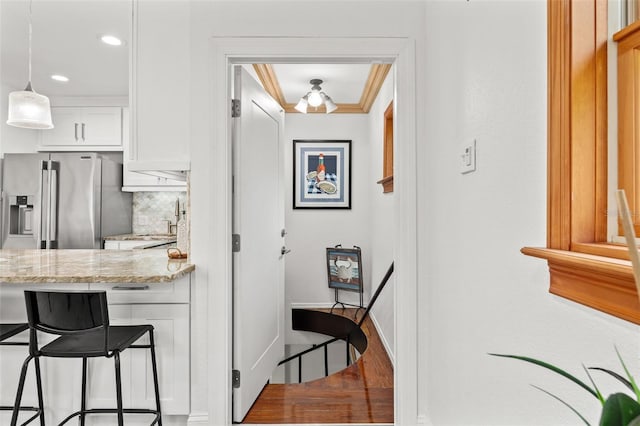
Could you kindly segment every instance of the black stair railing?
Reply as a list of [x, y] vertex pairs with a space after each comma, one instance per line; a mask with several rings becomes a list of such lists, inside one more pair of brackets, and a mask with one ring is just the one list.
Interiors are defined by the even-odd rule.
[[[346, 364], [347, 368], [351, 364], [350, 347], [350, 341], [356, 331], [363, 335], [361, 331], [362, 325], [368, 316], [376, 301], [392, 275], [394, 268], [394, 263], [392, 262], [381, 282], [369, 303], [361, 319], [355, 324], [345, 333], [319, 344], [315, 344], [310, 348], [297, 353], [286, 358], [278, 363], [279, 366], [294, 360], [298, 358], [298, 383], [302, 383], [302, 357], [310, 353], [322, 348], [324, 349], [324, 372], [325, 377], [329, 375], [328, 370], [328, 345], [340, 340], [344, 340], [346, 344]], [[364, 347], [366, 348], [366, 342]]]

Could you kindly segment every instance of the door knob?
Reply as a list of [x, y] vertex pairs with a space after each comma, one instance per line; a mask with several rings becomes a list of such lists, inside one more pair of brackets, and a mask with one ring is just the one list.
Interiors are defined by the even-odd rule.
[[287, 233], [285, 229], [282, 229], [281, 232], [281, 237], [285, 237], [285, 236]]
[[286, 248], [285, 246], [282, 246], [281, 251], [281, 255], [284, 255], [290, 252], [291, 252], [291, 250]]

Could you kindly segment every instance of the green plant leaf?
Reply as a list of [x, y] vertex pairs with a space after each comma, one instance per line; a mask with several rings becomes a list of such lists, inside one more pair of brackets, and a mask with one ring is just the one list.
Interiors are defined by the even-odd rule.
[[500, 357], [511, 358], [516, 359], [534, 364], [550, 370], [572, 381], [580, 386], [586, 390], [596, 398], [600, 400], [597, 392], [582, 381], [574, 376], [559, 368], [543, 361], [528, 357], [521, 356], [517, 355], [501, 354], [489, 353], [489, 355]]
[[605, 400], [591, 376], [591, 375], [588, 370], [583, 364], [582, 366], [590, 381], [597, 395], [597, 397], [604, 406], [604, 404]]
[[590, 370], [596, 370], [601, 371], [607, 373], [618, 380], [622, 383], [632, 391], [634, 391], [633, 387], [630, 381], [627, 380], [627, 379], [615, 372], [604, 368], [598, 367], [589, 367]]
[[624, 393], [617, 393], [609, 396], [606, 401], [603, 409], [599, 425], [602, 426], [627, 426], [639, 416], [640, 416], [640, 404]]
[[617, 348], [615, 346], [615, 350], [618, 357], [621, 363], [629, 381], [631, 384], [634, 392], [638, 401], [640, 402], [640, 390], [636, 384], [634, 379], [629, 372]]
[[533, 387], [541, 391], [554, 398], [566, 406], [570, 409], [577, 415], [578, 415], [583, 422], [588, 426], [592, 426], [590, 424], [583, 415], [582, 415], [574, 408], [569, 404], [557, 396], [549, 392], [544, 389], [534, 385], [530, 385]]

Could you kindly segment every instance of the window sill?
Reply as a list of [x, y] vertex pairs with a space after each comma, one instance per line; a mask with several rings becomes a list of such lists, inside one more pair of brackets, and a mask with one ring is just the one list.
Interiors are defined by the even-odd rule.
[[[631, 264], [629, 260], [595, 254], [543, 248], [526, 247], [520, 250], [523, 254], [548, 260], [550, 275], [550, 293], [563, 297], [636, 324], [640, 324], [640, 304], [635, 286]], [[623, 252], [618, 246], [612, 246], [604, 244], [586, 244], [596, 252], [604, 253], [608, 250]]]
[[377, 183], [382, 185], [383, 189], [383, 193], [386, 193], [393, 192], [393, 175], [384, 178], [376, 182]]

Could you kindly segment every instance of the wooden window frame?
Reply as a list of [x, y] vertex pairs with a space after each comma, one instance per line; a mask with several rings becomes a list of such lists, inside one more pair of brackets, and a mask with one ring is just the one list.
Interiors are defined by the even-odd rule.
[[607, 0], [548, 0], [548, 153], [547, 248], [524, 247], [522, 253], [548, 260], [551, 293], [640, 325], [640, 307], [626, 247], [607, 243]]
[[393, 173], [394, 171], [393, 166], [394, 162], [393, 155], [394, 146], [393, 117], [393, 101], [391, 101], [384, 113], [384, 124], [383, 147], [383, 178], [376, 183], [383, 185], [383, 193], [388, 193], [393, 192]]
[[[617, 44], [617, 57], [618, 111], [618, 187], [625, 190], [629, 206], [632, 213], [632, 219], [636, 235], [640, 235], [640, 189], [640, 149], [640, 136], [637, 117], [640, 110], [640, 21], [636, 21], [614, 35], [613, 39]], [[619, 223], [618, 235], [623, 235], [622, 225]]]

